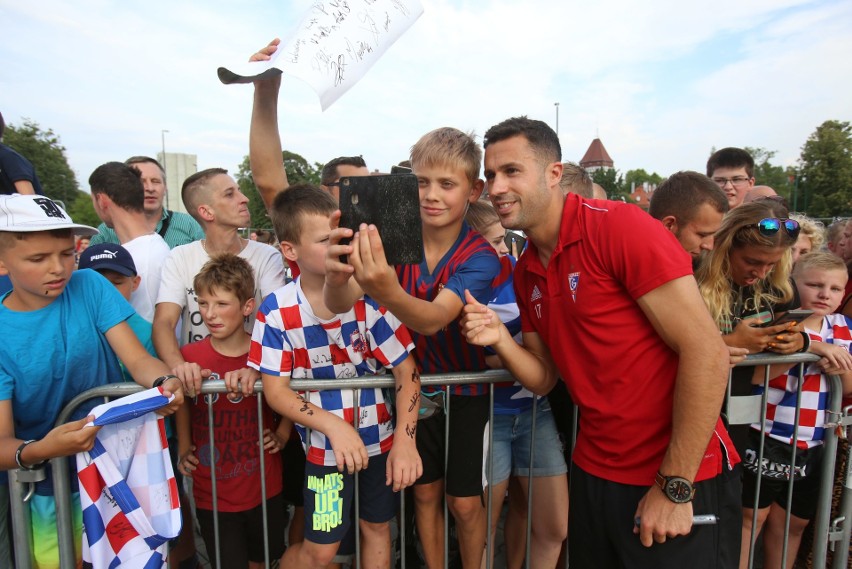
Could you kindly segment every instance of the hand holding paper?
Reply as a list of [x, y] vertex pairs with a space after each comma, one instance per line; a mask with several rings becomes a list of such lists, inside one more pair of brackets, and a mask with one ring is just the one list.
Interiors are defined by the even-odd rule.
[[[316, 0], [292, 35], [273, 52], [268, 46], [253, 57], [253, 62], [218, 68], [218, 75], [223, 84], [248, 83], [284, 72], [306, 81], [319, 95], [323, 111], [327, 108], [356, 83], [398, 38], [413, 24], [424, 10], [419, 0]], [[268, 59], [263, 60], [262, 55], [269, 55]]]

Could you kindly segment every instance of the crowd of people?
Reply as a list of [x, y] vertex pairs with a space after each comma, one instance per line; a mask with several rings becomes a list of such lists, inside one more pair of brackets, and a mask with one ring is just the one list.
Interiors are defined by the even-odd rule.
[[[72, 398], [94, 386], [127, 381], [161, 389], [174, 400], [160, 412], [169, 416], [168, 443], [177, 477], [191, 477], [197, 519], [212, 566], [263, 568], [266, 525], [270, 555], [287, 568], [329, 567], [355, 551], [354, 526], [358, 524], [362, 566], [388, 569], [393, 559], [391, 526], [403, 491], [412, 494], [416, 537], [425, 567], [444, 565], [444, 502], [452, 517], [461, 567], [479, 569], [506, 498], [506, 566], [524, 566], [527, 517], [530, 521], [530, 567], [556, 567], [567, 553], [571, 567], [746, 567], [752, 547], [752, 519], [765, 531], [766, 567], [780, 567], [785, 509], [791, 509], [789, 568], [815, 504], [830, 373], [842, 376], [845, 393], [852, 393], [847, 262], [852, 260], [852, 225], [839, 221], [825, 231], [819, 222], [793, 214], [771, 188], [755, 186], [753, 159], [743, 149], [725, 148], [711, 155], [704, 173], [676, 172], [655, 190], [648, 213], [631, 204], [603, 199], [583, 168], [564, 161], [558, 136], [545, 122], [512, 117], [486, 130], [481, 147], [472, 135], [448, 126], [428, 132], [415, 143], [406, 162], [418, 184], [424, 256], [418, 264], [390, 266], [377, 226], [341, 227], [338, 203], [341, 178], [371, 175], [362, 157], [339, 157], [325, 164], [319, 186], [289, 184], [284, 167], [277, 109], [281, 77], [267, 76], [255, 82], [249, 153], [253, 177], [275, 230], [242, 236], [251, 223], [246, 197], [226, 170], [214, 167], [191, 175], [181, 187], [187, 214], [164, 209], [165, 175], [158, 161], [143, 156], [102, 164], [88, 178], [95, 210], [103, 223], [98, 229], [78, 224], [41, 192], [32, 168], [0, 166], [0, 179], [11, 179], [0, 197], [0, 270], [12, 288], [0, 298], [0, 324], [14, 332], [0, 347], [0, 469], [44, 469], [48, 460], [90, 450], [99, 429], [90, 427], [85, 405], [68, 423], [54, 427], [57, 415]], [[35, 566], [58, 567], [54, 505], [49, 475], [31, 501]], [[730, 372], [734, 395], [768, 391], [768, 424], [727, 425], [724, 398]], [[492, 413], [487, 383], [421, 387], [420, 374], [484, 371], [505, 368], [517, 381], [496, 386]], [[392, 374], [395, 389], [296, 391], [290, 381], [367, 377]], [[801, 380], [790, 366], [756, 367], [730, 367], [762, 351], [818, 354]], [[196, 567], [192, 516], [183, 493], [184, 529], [171, 548], [170, 567]], [[208, 380], [223, 379], [228, 393], [201, 395], [201, 386]], [[775, 322], [779, 315], [798, 308], [810, 311], [797, 320]], [[277, 39], [251, 57], [263, 61], [278, 49]], [[693, 516], [713, 514], [715, 526], [694, 526]], [[793, 422], [798, 390], [803, 391], [801, 425]], [[74, 518], [75, 541], [84, 539], [79, 507]], [[795, 478], [793, 502], [786, 504], [786, 476]], [[767, 446], [768, 466], [758, 467], [757, 449]], [[259, 381], [265, 398], [260, 412], [253, 396]], [[285, 541], [287, 503], [296, 509]], [[485, 497], [490, 486], [493, 516], [487, 520]], [[9, 555], [7, 537], [0, 548], [0, 566]], [[795, 464], [787, 463], [792, 444], [800, 450]], [[354, 492], [359, 492], [359, 519], [354, 519]], [[0, 509], [8, 510], [8, 495], [0, 492]]]

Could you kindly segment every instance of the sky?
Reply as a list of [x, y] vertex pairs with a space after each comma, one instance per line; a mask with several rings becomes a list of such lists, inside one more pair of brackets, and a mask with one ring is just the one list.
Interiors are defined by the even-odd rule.
[[[359, 82], [323, 113], [312, 88], [296, 78], [285, 76], [278, 105], [283, 147], [321, 164], [338, 155], [363, 155], [370, 168], [388, 171], [391, 165], [407, 158], [411, 146], [424, 132], [449, 125], [481, 136], [491, 126], [511, 116], [527, 115], [555, 126], [558, 106], [558, 130], [565, 160], [579, 161], [595, 136], [600, 137], [620, 172], [640, 168], [666, 176], [678, 170], [703, 170], [711, 149], [731, 146], [761, 147], [777, 152], [773, 164], [794, 165], [808, 136], [826, 119], [852, 121], [852, 3], [847, 0], [720, 0], [708, 2], [610, 0], [580, 1], [422, 0], [424, 13]], [[310, 0], [145, 0], [40, 0], [36, 2], [0, 0], [0, 111], [13, 126], [28, 118], [58, 133], [83, 191], [90, 173], [103, 162], [162, 151], [198, 154], [198, 169], [219, 166], [235, 171], [247, 152], [253, 86], [220, 84], [216, 67], [245, 59], [274, 37], [283, 37], [311, 6]]]

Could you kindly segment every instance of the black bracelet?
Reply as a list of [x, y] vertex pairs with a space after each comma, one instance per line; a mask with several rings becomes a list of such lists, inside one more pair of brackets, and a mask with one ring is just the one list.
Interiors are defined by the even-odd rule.
[[28, 466], [24, 465], [21, 459], [21, 455], [23, 450], [30, 444], [36, 442], [35, 440], [27, 440], [20, 445], [17, 450], [15, 456], [15, 460], [19, 468], [23, 470], [37, 470], [43, 467], [47, 462], [47, 460], [44, 460], [38, 463]]
[[808, 351], [809, 347], [810, 347], [811, 341], [809, 334], [803, 331], [799, 333], [802, 335], [803, 339], [803, 346], [799, 351], [800, 353], [804, 353]]
[[180, 379], [175, 375], [169, 374], [156, 378], [151, 386], [155, 388], [159, 387], [168, 380], [173, 378], [176, 379]]

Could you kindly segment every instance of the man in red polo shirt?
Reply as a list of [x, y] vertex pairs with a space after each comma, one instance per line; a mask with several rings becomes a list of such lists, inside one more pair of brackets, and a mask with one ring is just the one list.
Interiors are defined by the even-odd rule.
[[[738, 458], [718, 419], [727, 380], [728, 353], [698, 291], [688, 255], [662, 225], [634, 205], [582, 198], [572, 193], [565, 198], [559, 185], [562, 169], [558, 136], [544, 123], [523, 117], [508, 119], [485, 133], [485, 173], [489, 194], [504, 227], [524, 230], [531, 244], [518, 263], [515, 274], [516, 295], [522, 318], [523, 347], [517, 345], [493, 313], [470, 298], [463, 326], [470, 342], [493, 347], [511, 373], [535, 393], [546, 394], [561, 375], [581, 413], [571, 480], [569, 550], [571, 567], [718, 567], [723, 559], [736, 559], [736, 555], [720, 555], [718, 550], [739, 549], [739, 542], [731, 543], [724, 528], [741, 523], [726, 504], [739, 501], [730, 473]], [[692, 528], [693, 514], [720, 514], [719, 527]]]

